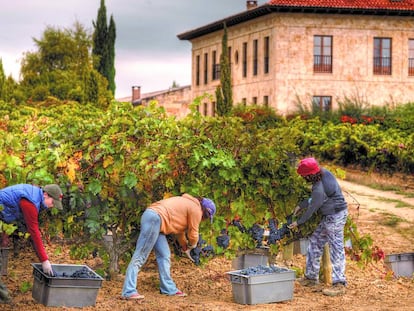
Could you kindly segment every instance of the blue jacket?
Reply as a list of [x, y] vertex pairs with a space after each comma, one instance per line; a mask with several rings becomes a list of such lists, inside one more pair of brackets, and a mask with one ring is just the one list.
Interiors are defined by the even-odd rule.
[[23, 216], [19, 206], [19, 203], [22, 198], [26, 199], [35, 205], [38, 211], [46, 207], [44, 204], [43, 190], [39, 187], [28, 184], [19, 184], [7, 187], [0, 190], [0, 203], [3, 207], [3, 209], [0, 213], [1, 219], [7, 223], [10, 223], [17, 220], [23, 220]]

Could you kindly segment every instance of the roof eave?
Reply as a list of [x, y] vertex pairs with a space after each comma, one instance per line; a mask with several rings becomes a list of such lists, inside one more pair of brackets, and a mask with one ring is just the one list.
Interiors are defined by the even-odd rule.
[[181, 40], [191, 40], [222, 29], [224, 28], [224, 24], [229, 27], [266, 15], [273, 13], [297, 13], [320, 14], [332, 14], [355, 15], [367, 15], [390, 16], [406, 16], [410, 17], [414, 16], [414, 10], [399, 10], [379, 9], [357, 8], [343, 8], [321, 7], [309, 7], [287, 6], [264, 4], [256, 8], [245, 11], [214, 22], [198, 28], [176, 35]]

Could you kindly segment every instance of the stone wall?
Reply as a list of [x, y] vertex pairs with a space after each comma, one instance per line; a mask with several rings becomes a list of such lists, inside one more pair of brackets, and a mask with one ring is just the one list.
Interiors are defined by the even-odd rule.
[[[414, 76], [408, 76], [408, 40], [414, 38], [413, 17], [383, 16], [310, 14], [274, 13], [228, 28], [228, 45], [231, 49], [231, 63], [234, 104], [245, 102], [251, 105], [255, 100], [260, 106], [267, 96], [269, 105], [282, 114], [287, 114], [296, 110], [298, 104], [309, 105], [313, 96], [331, 96], [334, 110], [345, 98], [374, 105], [406, 103], [414, 100]], [[212, 55], [215, 50], [219, 63], [223, 30], [192, 40], [192, 99], [207, 93], [213, 95], [211, 99], [205, 98], [201, 109], [210, 114], [214, 112], [214, 92], [220, 80], [212, 81]], [[333, 37], [333, 73], [313, 73], [313, 40], [315, 35], [327, 35]], [[373, 75], [373, 47], [374, 37], [392, 38], [392, 75]], [[266, 75], [263, 71], [264, 37], [270, 38], [270, 70]], [[258, 39], [258, 75], [252, 76], [253, 56], [253, 42]], [[244, 42], [247, 42], [247, 77], [243, 77], [242, 51]], [[208, 83], [204, 85], [204, 56], [206, 52], [208, 56]], [[200, 55], [200, 85], [196, 85], [196, 55]]]

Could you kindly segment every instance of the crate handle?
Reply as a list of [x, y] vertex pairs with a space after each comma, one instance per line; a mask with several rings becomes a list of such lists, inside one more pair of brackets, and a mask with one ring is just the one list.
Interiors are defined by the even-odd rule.
[[35, 269], [34, 268], [33, 273], [34, 277], [39, 281], [43, 283], [44, 283], [44, 278], [41, 272]]
[[242, 281], [242, 277], [238, 275], [230, 275], [231, 277], [231, 282], [234, 283], [242, 284], [243, 283]]

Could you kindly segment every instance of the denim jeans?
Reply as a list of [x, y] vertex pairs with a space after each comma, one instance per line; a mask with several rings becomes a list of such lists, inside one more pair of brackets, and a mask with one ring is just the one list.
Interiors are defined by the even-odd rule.
[[148, 259], [150, 253], [154, 248], [159, 272], [160, 284], [160, 291], [162, 294], [173, 295], [178, 291], [176, 285], [172, 279], [170, 273], [170, 266], [171, 268], [170, 257], [171, 253], [166, 236], [160, 232], [161, 220], [159, 215], [154, 211], [150, 209], [146, 209], [141, 218], [141, 224], [140, 233], [136, 244], [136, 248], [127, 269], [122, 291], [122, 297], [128, 297], [136, 293], [137, 293], [137, 284], [138, 274], [142, 267]]
[[320, 223], [309, 239], [310, 244], [309, 244], [307, 252], [305, 277], [316, 280], [319, 278], [320, 262], [324, 247], [327, 242], [329, 244], [330, 256], [332, 267], [332, 283], [342, 283], [346, 285], [345, 269], [346, 261], [344, 246], [344, 227], [347, 219], [348, 211], [344, 210], [335, 214], [323, 217]]

